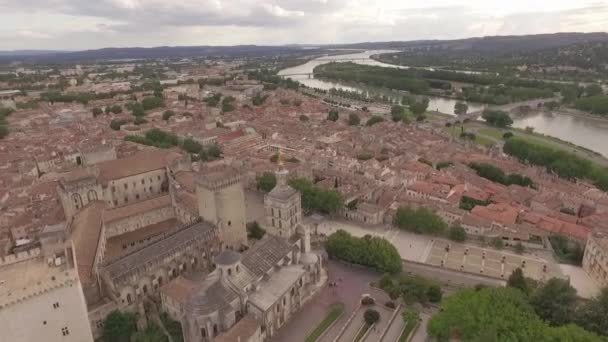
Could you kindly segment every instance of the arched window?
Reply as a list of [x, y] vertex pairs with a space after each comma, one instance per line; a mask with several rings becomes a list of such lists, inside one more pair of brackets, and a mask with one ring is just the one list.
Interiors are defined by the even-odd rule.
[[207, 337], [207, 333], [205, 328], [202, 328], [201, 330], [201, 334], [203, 338], [206, 338]]
[[127, 303], [129, 304], [133, 303], [132, 302], [131, 294], [127, 294]]
[[217, 336], [219, 331], [218, 332], [218, 328], [217, 324], [214, 324], [213, 329], [213, 333], [214, 337]]
[[87, 194], [87, 197], [89, 202], [97, 200], [98, 198], [97, 194], [95, 190], [89, 190]]
[[143, 291], [144, 295], [148, 293], [148, 289], [147, 285], [144, 285], [143, 287]]
[[76, 208], [76, 209], [80, 209], [83, 205], [82, 199], [80, 195], [81, 194], [76, 193], [72, 195], [72, 197], [73, 201]]
[[228, 268], [228, 274], [230, 277], [232, 273], [230, 268]]

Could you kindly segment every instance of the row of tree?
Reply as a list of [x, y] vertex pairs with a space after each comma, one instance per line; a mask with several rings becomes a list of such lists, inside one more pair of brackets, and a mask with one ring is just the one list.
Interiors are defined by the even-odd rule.
[[399, 254], [395, 247], [386, 239], [379, 237], [374, 237], [367, 235], [361, 238], [352, 236], [347, 232], [343, 230], [339, 230], [329, 236], [326, 246], [327, 253], [331, 257], [351, 263], [357, 264], [373, 268], [383, 272], [394, 274], [401, 271], [401, 259]]
[[507, 140], [503, 148], [504, 153], [515, 157], [521, 161], [531, 164], [546, 167], [548, 171], [554, 173], [563, 178], [573, 180], [578, 178], [592, 180], [598, 188], [608, 192], [608, 169], [595, 165], [590, 161], [561, 150], [557, 150], [541, 145], [531, 143], [516, 137], [514, 137]]
[[514, 184], [526, 187], [534, 187], [534, 182], [529, 177], [517, 174], [506, 174], [499, 168], [493, 165], [485, 163], [479, 163], [473, 162], [468, 165], [476, 171], [477, 175], [492, 181], [498, 183], [508, 186]]
[[382, 277], [378, 284], [378, 286], [388, 293], [392, 300], [401, 297], [406, 304], [420, 303], [425, 304], [429, 302], [434, 303], [441, 301], [442, 297], [441, 287], [435, 282], [419, 276], [411, 276], [402, 272], [396, 275], [386, 274]]
[[176, 134], [163, 131], [157, 128], [155, 128], [147, 131], [143, 136], [135, 135], [127, 135], [124, 140], [165, 149], [175, 147], [179, 147], [193, 156], [194, 159], [206, 161], [218, 159], [221, 155], [221, 148], [216, 144], [205, 146], [190, 138], [180, 139]]

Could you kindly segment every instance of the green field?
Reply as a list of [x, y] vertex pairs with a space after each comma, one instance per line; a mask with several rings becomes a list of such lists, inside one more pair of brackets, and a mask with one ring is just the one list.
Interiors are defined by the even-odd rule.
[[344, 305], [341, 303], [337, 303], [330, 306], [328, 313], [324, 319], [315, 329], [312, 333], [308, 335], [305, 341], [308, 342], [315, 342], [344, 312]]

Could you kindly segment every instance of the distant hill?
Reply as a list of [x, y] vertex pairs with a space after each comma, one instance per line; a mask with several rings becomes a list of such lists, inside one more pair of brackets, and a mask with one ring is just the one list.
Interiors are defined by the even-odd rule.
[[4, 63], [18, 60], [21, 61], [34, 63], [39, 62], [64, 63], [71, 63], [85, 61], [105, 60], [116, 59], [145, 59], [168, 58], [205, 57], [217, 56], [230, 57], [252, 57], [273, 56], [296, 53], [303, 50], [297, 46], [270, 46], [240, 45], [238, 46], [184, 46], [170, 47], [166, 46], [149, 48], [141, 48], [137, 47], [129, 48], [105, 48], [101, 49], [72, 52], [58, 52], [50, 51], [46, 53], [42, 52], [37, 54], [0, 54], [0, 63]]
[[[167, 46], [148, 48], [108, 48], [71, 52], [35, 50], [0, 51], [0, 63], [6, 63], [17, 61], [36, 63], [48, 62], [53, 63], [70, 63], [99, 60], [118, 59], [139, 59], [223, 56], [228, 57], [255, 57], [297, 54], [306, 51], [309, 55], [312, 50], [300, 45], [266, 46], [246, 45], [237, 46], [181, 46], [171, 47]], [[319, 45], [319, 51], [326, 49], [337, 48], [368, 49], [402, 49], [425, 48], [456, 52], [463, 55], [475, 55], [496, 56], [514, 53], [527, 53], [561, 47], [576, 44], [598, 42], [608, 42], [608, 33], [562, 33], [518, 36], [498, 36], [482, 37], [452, 40], [431, 40], [376, 42], [368, 42], [352, 44], [341, 44]]]
[[564, 33], [512, 36], [495, 36], [481, 37], [453, 40], [426, 40], [403, 42], [374, 42], [351, 44], [331, 45], [335, 47], [348, 48], [375, 49], [393, 49], [416, 48], [426, 47], [431, 48], [439, 48], [449, 51], [457, 51], [463, 54], [476, 54], [489, 56], [492, 55], [496, 56], [514, 53], [523, 53], [536, 51], [582, 43], [599, 42], [608, 42], [608, 33], [602, 32], [595, 33]]

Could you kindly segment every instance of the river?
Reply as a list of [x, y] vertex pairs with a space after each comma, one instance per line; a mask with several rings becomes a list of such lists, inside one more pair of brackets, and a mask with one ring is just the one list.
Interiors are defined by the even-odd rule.
[[[527, 116], [514, 118], [513, 126], [518, 128], [533, 127], [535, 131], [564, 140], [600, 153], [608, 158], [608, 144], [605, 139], [608, 135], [608, 122], [588, 118], [557, 114], [537, 113]], [[301, 74], [310, 74], [316, 66], [328, 63], [334, 60], [340, 60], [353, 59], [352, 62], [360, 64], [396, 68], [408, 68], [403, 66], [397, 66], [376, 61], [369, 57], [373, 55], [393, 51], [389, 50], [374, 50], [342, 55], [321, 57], [300, 65], [279, 71], [278, 75]], [[307, 75], [295, 75], [290, 78], [310, 87], [324, 89], [338, 88], [353, 91], [368, 91], [372, 89], [379, 93], [387, 93], [387, 91], [363, 86], [346, 85], [341, 83], [311, 78]], [[454, 115], [454, 106], [457, 101], [453, 99], [440, 97], [430, 97], [429, 110], [437, 110], [443, 113]], [[469, 107], [469, 112], [483, 110], [487, 105], [476, 103], [467, 103]], [[397, 92], [388, 92], [389, 95], [398, 96]]]

